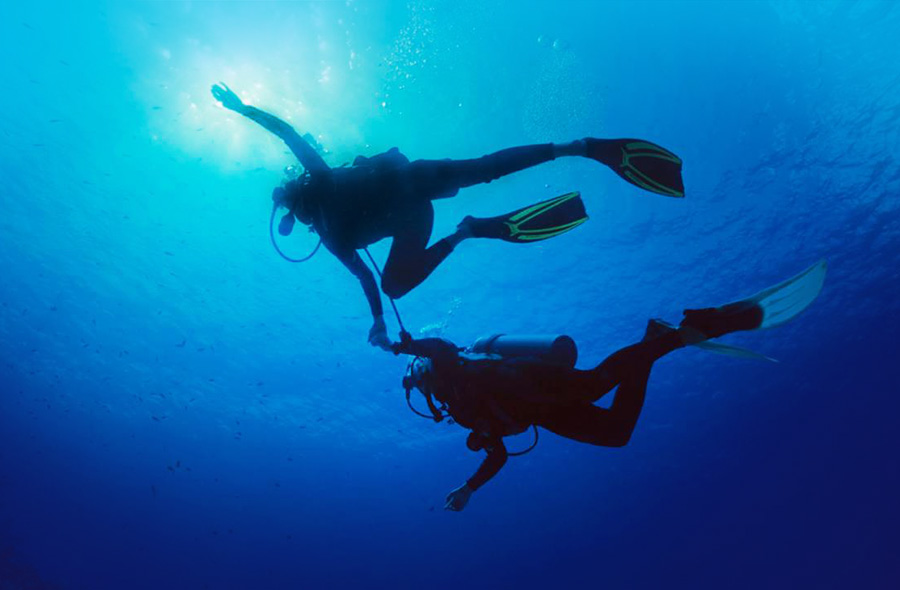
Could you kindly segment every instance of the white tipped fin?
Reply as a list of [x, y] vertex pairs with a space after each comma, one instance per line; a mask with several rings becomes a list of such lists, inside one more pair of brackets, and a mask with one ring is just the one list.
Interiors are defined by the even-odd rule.
[[[821, 260], [796, 276], [764, 290], [755, 295], [734, 303], [750, 303], [758, 305], [763, 311], [763, 320], [758, 329], [774, 327], [786, 323], [800, 314], [814, 302], [822, 290], [827, 270], [827, 261]], [[778, 362], [777, 360], [750, 350], [707, 340], [692, 345], [709, 351], [733, 357]]]
[[[751, 350], [729, 345], [708, 341], [697, 343], [690, 345], [712, 352], [728, 356], [739, 358], [757, 360], [763, 360], [776, 363], [780, 361]], [[653, 321], [669, 330], [676, 331], [678, 327], [668, 322], [658, 319]]]
[[810, 306], [822, 290], [826, 274], [827, 264], [825, 260], [821, 260], [797, 275], [783, 282], [769, 288], [745, 300], [759, 305], [763, 311], [763, 319], [759, 329], [774, 327], [783, 324], [797, 316]]
[[779, 362], [778, 360], [764, 355], [748, 349], [738, 347], [709, 341], [705, 341], [694, 345], [698, 348], [724, 355], [738, 358], [758, 360], [763, 360], [775, 363]]

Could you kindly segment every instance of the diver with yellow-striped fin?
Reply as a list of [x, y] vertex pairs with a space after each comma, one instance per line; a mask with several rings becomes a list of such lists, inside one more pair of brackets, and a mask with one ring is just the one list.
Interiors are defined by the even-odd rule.
[[[282, 119], [245, 103], [223, 83], [212, 86], [212, 95], [225, 107], [257, 123], [283, 140], [302, 165], [305, 173], [273, 189], [270, 237], [277, 250], [274, 219], [279, 208], [288, 209], [278, 224], [278, 234], [290, 235], [297, 220], [308, 227], [325, 247], [359, 280], [371, 309], [374, 322], [369, 332], [369, 343], [390, 350], [378, 283], [358, 252], [387, 237], [393, 240], [381, 277], [381, 291], [392, 299], [398, 299], [423, 282], [463, 240], [475, 237], [492, 238], [527, 244], [568, 232], [588, 219], [577, 193], [569, 193], [495, 219], [465, 218], [453, 233], [429, 245], [434, 221], [433, 201], [453, 197], [463, 188], [485, 183], [563, 157], [586, 157], [604, 164], [629, 183], [656, 194], [680, 197], [684, 195], [680, 158], [659, 146], [646, 140], [585, 138], [565, 143], [551, 143], [511, 147], [474, 159], [410, 160], [396, 148], [371, 157], [358, 156], [350, 166], [330, 167], [305, 137]], [[312, 257], [318, 246], [307, 256], [291, 260], [299, 263]]]

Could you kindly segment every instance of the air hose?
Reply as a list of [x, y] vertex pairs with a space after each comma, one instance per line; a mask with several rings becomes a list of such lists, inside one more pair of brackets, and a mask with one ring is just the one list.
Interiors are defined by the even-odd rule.
[[[397, 307], [393, 298], [388, 297], [396, 317], [400, 329], [401, 335], [407, 332], [404, 325], [400, 315]], [[379, 267], [370, 253], [367, 248], [363, 248], [369, 259], [376, 271], [379, 277], [379, 279], [383, 279], [382, 273]]]
[[304, 257], [298, 259], [290, 258], [281, 250], [276, 241], [274, 234], [274, 219], [278, 206], [277, 204], [273, 207], [270, 219], [270, 224], [269, 231], [271, 243], [276, 251], [281, 257], [289, 262], [296, 263], [304, 262], [312, 258], [316, 254], [322, 243], [321, 237], [311, 253]]

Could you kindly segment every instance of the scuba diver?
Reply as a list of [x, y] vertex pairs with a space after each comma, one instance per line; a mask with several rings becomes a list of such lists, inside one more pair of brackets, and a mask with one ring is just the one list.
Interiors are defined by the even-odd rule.
[[396, 148], [370, 158], [358, 156], [350, 167], [332, 168], [292, 126], [273, 115], [246, 104], [224, 84], [212, 85], [212, 95], [226, 108], [247, 117], [282, 139], [305, 168], [303, 175], [274, 190], [270, 234], [276, 248], [273, 227], [276, 210], [281, 206], [288, 210], [279, 223], [279, 234], [290, 235], [295, 219], [306, 225], [361, 283], [375, 321], [369, 333], [369, 343], [390, 350], [379, 290], [373, 275], [357, 251], [390, 236], [393, 240], [381, 278], [381, 289], [392, 300], [401, 297], [425, 280], [459, 243], [468, 238], [491, 238], [526, 244], [558, 235], [582, 224], [587, 218], [579, 193], [571, 193], [493, 218], [465, 217], [452, 234], [429, 246], [434, 216], [432, 200], [453, 197], [463, 188], [487, 182], [565, 156], [589, 157], [609, 167], [624, 180], [645, 190], [671, 197], [684, 197], [680, 158], [651, 142], [633, 139], [605, 139], [587, 138], [563, 144], [548, 144], [513, 147], [475, 159], [410, 161]]
[[[578, 354], [573, 340], [566, 336], [546, 338], [497, 336], [481, 339], [465, 351], [445, 340], [434, 338], [414, 340], [407, 334], [401, 334], [401, 342], [393, 346], [395, 354], [415, 355], [403, 380], [408, 403], [415, 413], [439, 422], [448, 417], [470, 431], [466, 443], [471, 451], [485, 450], [488, 454], [472, 477], [447, 495], [445, 509], [459, 511], [465, 507], [473, 493], [500, 471], [509, 456], [526, 453], [537, 444], [537, 426], [569, 439], [599, 446], [622, 447], [629, 442], [643, 406], [648, 381], [653, 363], [674, 350], [690, 345], [744, 358], [768, 358], [748, 350], [708, 341], [736, 331], [761, 329], [780, 325], [798, 315], [816, 299], [824, 282], [826, 265], [823, 260], [797, 276], [746, 299], [714, 308], [686, 310], [679, 326], [651, 319], [642, 340], [612, 354], [591, 370], [574, 369]], [[523, 433], [531, 426], [534, 430], [534, 445], [521, 453], [508, 453], [502, 437]], [[429, 413], [420, 412], [410, 403], [410, 392], [415, 387], [425, 396]], [[608, 409], [592, 405], [617, 386], [614, 400]]]

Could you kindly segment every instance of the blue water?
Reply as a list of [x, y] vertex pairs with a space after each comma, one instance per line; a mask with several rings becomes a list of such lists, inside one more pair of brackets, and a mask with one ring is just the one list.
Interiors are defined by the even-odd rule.
[[[0, 588], [130, 589], [447, 588], [896, 588], [900, 583], [897, 336], [900, 322], [900, 4], [884, 1], [498, 3], [458, 0], [442, 2], [216, 3], [212, 2], [6, 3], [0, 11], [0, 179]], [[687, 199], [669, 199], [639, 191], [591, 161], [568, 157], [437, 202], [435, 238], [448, 234], [465, 214], [491, 215], [579, 188], [592, 219], [572, 233], [530, 247], [483, 240], [464, 243], [423, 285], [398, 302], [410, 331], [467, 343], [486, 332], [570, 333], [579, 343], [583, 368], [640, 337], [649, 316], [677, 321], [682, 308], [717, 304], [761, 289], [826, 257], [830, 273], [819, 301], [791, 325], [728, 339], [780, 359], [780, 365], [733, 359], [693, 349], [677, 352], [656, 363], [642, 416], [629, 446], [616, 450], [582, 445], [544, 433], [535, 452], [512, 461], [457, 514], [442, 510], [444, 496], [472, 473], [482, 457], [466, 450], [462, 428], [421, 420], [407, 410], [400, 385], [405, 363], [366, 344], [369, 310], [355, 279], [325, 252], [300, 267], [281, 261], [268, 244], [269, 194], [293, 159], [277, 138], [215, 104], [208, 89], [219, 80], [318, 139], [331, 166], [398, 146], [411, 158], [473, 157], [512, 145], [598, 136], [650, 138], [683, 156]], [[388, 243], [371, 248], [383, 262]], [[303, 240], [284, 243], [296, 255]]]

